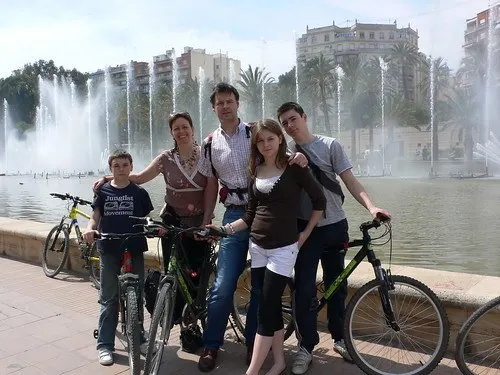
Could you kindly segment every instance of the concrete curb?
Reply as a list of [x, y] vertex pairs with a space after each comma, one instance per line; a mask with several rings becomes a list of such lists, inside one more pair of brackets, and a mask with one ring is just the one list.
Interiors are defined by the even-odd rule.
[[[403, 275], [417, 279], [433, 290], [441, 300], [447, 312], [451, 325], [450, 350], [453, 350], [456, 335], [461, 325], [473, 311], [486, 302], [500, 295], [500, 278], [496, 277], [425, 269], [403, 266], [393, 265], [391, 271], [393, 275]], [[51, 228], [58, 223], [51, 224], [5, 218], [0, 218], [0, 254], [10, 257], [40, 264], [40, 253], [46, 236]], [[349, 293], [350, 297], [360, 286], [373, 279], [373, 272], [370, 264], [364, 261], [349, 278]], [[70, 244], [70, 254], [67, 265], [67, 269], [79, 273], [84, 273], [76, 239], [73, 234]], [[149, 251], [145, 254], [146, 268], [160, 268], [157, 257], [158, 239], [148, 239]], [[326, 309], [322, 309], [319, 318], [319, 323], [326, 327]], [[322, 278], [321, 267], [318, 271], [318, 281]]]

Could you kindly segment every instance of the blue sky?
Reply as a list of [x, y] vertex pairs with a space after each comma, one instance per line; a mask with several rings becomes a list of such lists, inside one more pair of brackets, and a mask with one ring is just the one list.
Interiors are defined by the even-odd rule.
[[264, 0], [242, 1], [204, 0], [167, 1], [149, 0], [138, 1], [118, 0], [89, 0], [82, 2], [55, 0], [22, 1], [0, 0], [0, 77], [8, 76], [12, 70], [39, 59], [52, 59], [59, 65], [84, 71], [93, 71], [108, 65], [117, 65], [132, 59], [146, 61], [172, 47], [179, 51], [185, 46], [207, 49], [207, 53], [228, 52], [230, 56], [240, 59], [244, 68], [250, 64], [264, 66], [275, 76], [290, 69], [295, 62], [294, 31], [299, 35], [305, 32], [306, 26], [317, 27], [335, 23], [340, 26], [352, 24], [356, 18], [360, 22], [392, 22], [397, 19], [398, 25], [410, 25], [419, 30], [421, 51], [445, 58], [452, 69], [456, 69], [463, 54], [462, 46], [466, 19], [487, 8], [490, 0], [289, 0]]

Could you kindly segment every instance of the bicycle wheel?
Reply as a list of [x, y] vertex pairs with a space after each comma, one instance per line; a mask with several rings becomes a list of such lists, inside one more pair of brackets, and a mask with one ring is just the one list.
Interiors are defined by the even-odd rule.
[[[367, 374], [405, 374], [409, 375], [428, 374], [436, 367], [443, 357], [447, 348], [449, 336], [449, 323], [444, 309], [439, 299], [429, 288], [419, 281], [403, 276], [391, 276], [394, 283], [394, 291], [380, 286], [379, 280], [373, 280], [362, 286], [351, 299], [347, 307], [344, 326], [345, 342], [348, 350], [355, 363]], [[395, 320], [400, 329], [393, 329], [386, 318], [382, 306], [380, 293], [385, 293], [392, 306]]]
[[483, 374], [500, 374], [500, 338], [498, 335], [500, 316], [500, 297], [497, 297], [476, 310], [465, 322], [460, 329], [457, 337], [455, 359], [458, 366], [462, 373], [468, 375]]
[[141, 336], [139, 322], [136, 290], [130, 286], [126, 290], [126, 332], [129, 356], [129, 370], [131, 375], [140, 375], [141, 370], [140, 361], [140, 340]]
[[[240, 276], [238, 280], [236, 293], [233, 298], [233, 305], [231, 313], [231, 317], [235, 326], [240, 333], [244, 336], [245, 330], [247, 312], [250, 304], [251, 286], [251, 261], [247, 260], [246, 266], [243, 272]], [[292, 314], [292, 307], [293, 283], [291, 279], [290, 279], [282, 297], [282, 305], [284, 325], [287, 329], [288, 333], [289, 327], [294, 326]], [[293, 331], [293, 328], [289, 333], [285, 340], [289, 337]]]
[[92, 283], [96, 289], [100, 290], [100, 256], [99, 252], [97, 248], [96, 242], [94, 242], [91, 247], [90, 252], [86, 258], [86, 267], [89, 271], [89, 278]]
[[143, 375], [157, 375], [160, 368], [163, 354], [163, 350], [168, 341], [172, 324], [175, 296], [175, 292], [172, 288], [172, 283], [165, 283], [160, 290], [156, 301], [149, 332], [149, 337]]
[[46, 238], [41, 254], [43, 271], [47, 277], [55, 277], [61, 270], [65, 264], [68, 256], [69, 248], [69, 234], [67, 228], [64, 226], [57, 225], [51, 229]]

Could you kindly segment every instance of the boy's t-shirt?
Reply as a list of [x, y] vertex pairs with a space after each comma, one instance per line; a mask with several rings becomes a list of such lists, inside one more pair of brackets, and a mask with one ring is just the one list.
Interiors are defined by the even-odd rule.
[[[314, 139], [310, 142], [300, 146], [307, 153], [310, 158], [311, 162], [318, 166], [330, 179], [336, 179], [336, 177], [346, 170], [352, 169], [352, 165], [343, 148], [339, 142], [335, 139], [330, 137], [319, 135], [315, 135]], [[331, 224], [336, 223], [346, 218], [345, 213], [342, 207], [342, 200], [340, 196], [323, 187], [323, 191], [327, 200], [327, 205], [324, 213], [317, 225], [319, 227]], [[299, 218], [305, 220], [309, 220], [312, 210], [311, 200], [303, 191], [300, 203]], [[296, 151], [295, 143], [293, 140], [288, 144], [291, 150]]]
[[[101, 216], [100, 222], [98, 224], [98, 230], [103, 233], [131, 233], [140, 232], [144, 229], [140, 226], [133, 226], [139, 224], [136, 220], [130, 219], [129, 216], [146, 216], [154, 209], [149, 195], [147, 191], [135, 184], [131, 183], [123, 188], [119, 188], [112, 186], [110, 182], [106, 182], [95, 195], [92, 205], [92, 209], [99, 208]], [[147, 251], [147, 242], [145, 237], [138, 237], [128, 240], [126, 246], [128, 250], [133, 252], [142, 251]], [[119, 251], [123, 240], [104, 240], [96, 242], [100, 251]]]

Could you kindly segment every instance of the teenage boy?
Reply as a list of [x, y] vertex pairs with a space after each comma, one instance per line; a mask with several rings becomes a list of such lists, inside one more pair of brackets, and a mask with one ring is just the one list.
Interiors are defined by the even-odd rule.
[[[154, 209], [147, 191], [129, 181], [129, 175], [133, 167], [131, 154], [119, 149], [109, 156], [108, 163], [113, 179], [105, 183], [95, 194], [92, 205], [93, 213], [91, 218], [83, 235], [85, 242], [92, 244], [99, 233], [128, 233], [141, 231], [141, 227], [134, 227], [135, 222], [129, 216], [146, 216]], [[101, 284], [99, 302], [101, 306], [98, 325], [98, 335], [97, 346], [99, 362], [102, 365], [113, 365], [113, 358], [112, 353], [115, 348], [115, 332], [118, 321], [118, 278], [121, 268], [123, 251], [120, 247], [122, 241], [105, 241], [98, 241], [98, 247], [100, 254], [100, 280]], [[140, 276], [140, 292], [138, 297], [139, 313], [139, 319], [142, 329], [143, 315], [144, 253], [147, 249], [146, 238], [133, 238], [128, 243], [128, 249], [132, 255], [132, 264], [134, 272]]]
[[[293, 375], [300, 375], [306, 372], [312, 360], [312, 351], [319, 342], [319, 336], [317, 332], [317, 319], [316, 276], [319, 260], [321, 260], [326, 289], [344, 269], [345, 251], [338, 251], [338, 246], [348, 241], [348, 223], [342, 206], [343, 194], [336, 177], [340, 177], [353, 197], [375, 217], [380, 214], [390, 217], [389, 212], [375, 206], [362, 185], [352, 173], [352, 165], [339, 142], [333, 138], [310, 133], [307, 124], [307, 115], [299, 104], [289, 101], [278, 108], [277, 117], [287, 134], [294, 139], [289, 144], [289, 148], [304, 153], [309, 159], [309, 164], [322, 186], [328, 202], [323, 216], [299, 251], [295, 266], [295, 282], [297, 334], [299, 349], [292, 368]], [[327, 306], [328, 328], [334, 341], [333, 349], [348, 361], [352, 361], [346, 349], [343, 338], [343, 328], [345, 313], [345, 299], [347, 295], [347, 282], [344, 282], [328, 302]], [[300, 232], [304, 229], [311, 214], [312, 206], [309, 198], [302, 196], [298, 223]]]

